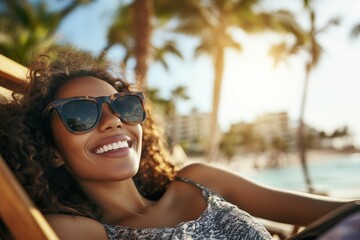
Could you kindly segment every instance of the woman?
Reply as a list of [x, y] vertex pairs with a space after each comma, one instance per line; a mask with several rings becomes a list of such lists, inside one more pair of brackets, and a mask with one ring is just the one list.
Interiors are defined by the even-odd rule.
[[94, 62], [87, 55], [63, 51], [58, 51], [55, 58], [41, 57], [30, 69], [30, 84], [23, 92], [15, 93], [13, 101], [0, 107], [1, 120], [0, 150], [2, 154], [35, 203], [45, 215], [49, 222], [61, 239], [190, 239], [194, 238], [209, 239], [272, 239], [265, 228], [249, 215], [271, 220], [304, 226], [330, 211], [342, 205], [344, 201], [310, 195], [282, 191], [265, 187], [230, 172], [203, 164], [192, 164], [177, 171], [168, 161], [151, 118], [146, 119], [144, 98], [142, 93], [129, 91], [130, 86], [110, 73], [107, 66]]

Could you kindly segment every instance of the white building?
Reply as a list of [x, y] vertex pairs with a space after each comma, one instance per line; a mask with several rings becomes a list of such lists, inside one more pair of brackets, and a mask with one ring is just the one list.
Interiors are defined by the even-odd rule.
[[268, 113], [258, 116], [254, 122], [255, 130], [258, 133], [262, 136], [266, 143], [271, 144], [271, 142], [275, 139], [288, 142], [292, 139], [290, 130], [289, 125], [289, 120], [288, 116], [286, 112], [278, 112], [274, 113]]
[[200, 153], [205, 151], [208, 146], [209, 142], [210, 129], [211, 123], [211, 113], [200, 113], [195, 109], [188, 115], [176, 116], [173, 122], [174, 127], [173, 130], [173, 140], [174, 144], [180, 144], [184, 148], [186, 152], [193, 153]]

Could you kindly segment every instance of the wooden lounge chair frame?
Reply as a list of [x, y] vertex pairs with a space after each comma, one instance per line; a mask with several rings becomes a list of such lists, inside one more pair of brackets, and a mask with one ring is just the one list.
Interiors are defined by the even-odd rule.
[[[10, 170], [2, 156], [0, 154], [0, 218], [4, 223], [10, 232], [12, 238], [16, 239], [43, 240], [54, 240], [59, 239], [42, 214], [35, 206], [27, 195], [23, 188]], [[26, 78], [27, 68], [1, 55], [0, 56], [0, 86], [6, 87], [1, 89], [0, 94], [4, 92], [9, 93], [13, 90], [17, 89], [26, 83]]]
[[1, 185], [0, 204], [0, 216], [3, 221], [15, 239], [31, 239], [42, 240], [49, 239], [54, 240], [58, 238], [41, 213], [33, 204], [5, 162], [1, 155], [0, 157], [0, 181]]

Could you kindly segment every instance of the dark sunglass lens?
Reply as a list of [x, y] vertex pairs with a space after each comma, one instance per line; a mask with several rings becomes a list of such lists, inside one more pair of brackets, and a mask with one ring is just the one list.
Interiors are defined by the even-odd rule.
[[65, 121], [70, 129], [75, 132], [83, 132], [88, 130], [93, 127], [97, 120], [98, 116], [98, 108], [96, 103], [91, 101], [83, 100], [74, 100], [63, 105], [62, 110], [62, 116]]
[[117, 97], [114, 101], [114, 106], [122, 118], [128, 123], [136, 124], [140, 123], [144, 121], [144, 109], [141, 100], [136, 96], [128, 95], [126, 96], [121, 96]]

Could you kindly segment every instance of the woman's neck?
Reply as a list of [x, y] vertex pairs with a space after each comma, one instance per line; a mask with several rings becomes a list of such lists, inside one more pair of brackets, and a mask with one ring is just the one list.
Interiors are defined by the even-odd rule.
[[101, 207], [103, 211], [102, 222], [110, 224], [114, 224], [136, 215], [140, 215], [154, 203], [145, 198], [141, 195], [132, 179], [128, 179], [123, 181], [111, 182], [106, 183], [104, 182], [96, 183], [92, 182], [80, 183], [80, 184], [84, 189], [91, 199]]

